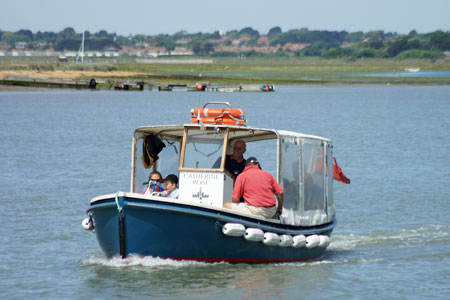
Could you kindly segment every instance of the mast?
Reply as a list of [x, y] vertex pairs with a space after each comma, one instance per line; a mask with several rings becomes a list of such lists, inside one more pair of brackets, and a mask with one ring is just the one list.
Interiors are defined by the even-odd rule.
[[[84, 49], [85, 33], [85, 29], [83, 29], [82, 38], [82, 40], [78, 54], [77, 59], [76, 61], [79, 62], [83, 63], [84, 61]], [[80, 59], [81, 57], [81, 61]]]

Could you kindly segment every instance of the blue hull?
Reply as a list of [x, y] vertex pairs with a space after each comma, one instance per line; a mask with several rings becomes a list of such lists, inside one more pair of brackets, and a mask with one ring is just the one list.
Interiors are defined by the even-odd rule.
[[228, 236], [222, 233], [222, 227], [227, 223], [239, 223], [247, 227], [259, 228], [266, 232], [295, 235], [300, 234], [306, 235], [317, 234], [330, 236], [337, 222], [315, 227], [300, 227], [284, 225], [243, 216], [218, 210], [175, 202], [170, 202], [122, 196], [118, 198], [123, 220], [119, 223], [119, 212], [114, 197], [93, 201], [88, 211], [92, 218], [95, 227], [95, 231], [100, 247], [107, 256], [121, 255], [124, 257], [132, 254], [180, 260], [191, 260], [213, 262], [223, 261], [236, 263], [241, 262], [252, 263], [283, 262], [319, 259], [325, 251], [326, 247], [301, 248], [269, 246], [262, 243], [248, 241], [243, 237]]

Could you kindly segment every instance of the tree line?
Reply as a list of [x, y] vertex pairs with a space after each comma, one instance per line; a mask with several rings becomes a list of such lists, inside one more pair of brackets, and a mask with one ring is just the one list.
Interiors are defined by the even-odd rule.
[[[97, 51], [110, 50], [119, 50], [125, 47], [144, 49], [149, 46], [162, 47], [169, 52], [174, 50], [178, 44], [191, 49], [196, 55], [211, 55], [215, 56], [240, 55], [236, 52], [228, 53], [216, 51], [219, 46], [228, 46], [235, 45], [234, 41], [241, 39], [242, 40], [237, 47], [247, 46], [256, 49], [260, 47], [275, 47], [277, 51], [268, 55], [289, 56], [317, 56], [329, 58], [346, 57], [360, 58], [367, 57], [392, 58], [424, 58], [435, 59], [443, 57], [443, 51], [450, 51], [450, 33], [439, 30], [433, 32], [420, 34], [413, 30], [406, 35], [381, 31], [358, 32], [315, 30], [309, 30], [308, 28], [294, 29], [283, 32], [281, 27], [277, 26], [270, 29], [265, 35], [250, 27], [223, 33], [216, 31], [212, 33], [188, 33], [184, 31], [180, 31], [172, 35], [167, 34], [122, 36], [102, 30], [95, 33], [85, 32], [85, 50]], [[14, 32], [0, 30], [0, 42], [14, 48], [17, 43], [25, 42], [27, 49], [43, 50], [50, 49], [57, 51], [75, 51], [79, 49], [83, 33], [77, 33], [72, 27], [68, 27], [59, 32], [33, 32], [25, 29]], [[289, 44], [303, 44], [307, 46], [296, 52], [282, 47]], [[247, 51], [246, 56], [267, 55], [255, 50]], [[266, 42], [260, 43], [260, 36], [267, 36]]]

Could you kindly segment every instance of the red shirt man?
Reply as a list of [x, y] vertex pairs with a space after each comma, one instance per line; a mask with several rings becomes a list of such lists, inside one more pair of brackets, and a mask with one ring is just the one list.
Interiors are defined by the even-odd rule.
[[[269, 173], [260, 169], [258, 160], [253, 157], [247, 159], [244, 171], [237, 177], [232, 196], [232, 203], [225, 203], [224, 207], [238, 210], [242, 212], [250, 213], [263, 216], [271, 219], [277, 212], [281, 213], [283, 202], [283, 188], [278, 184], [273, 176]], [[239, 199], [243, 196], [245, 203], [239, 203]], [[278, 202], [278, 207], [274, 196], [276, 195]]]

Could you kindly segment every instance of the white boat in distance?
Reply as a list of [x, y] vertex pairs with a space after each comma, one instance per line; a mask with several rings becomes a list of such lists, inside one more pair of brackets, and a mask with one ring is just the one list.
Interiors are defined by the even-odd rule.
[[420, 68], [406, 68], [405, 71], [410, 72], [415, 72], [413, 73], [420, 71]]

